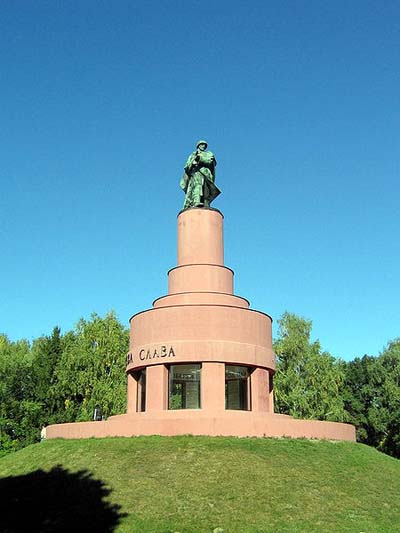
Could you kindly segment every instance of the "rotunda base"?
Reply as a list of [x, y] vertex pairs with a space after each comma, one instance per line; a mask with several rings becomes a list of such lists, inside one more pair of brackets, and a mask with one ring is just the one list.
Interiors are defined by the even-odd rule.
[[47, 426], [45, 430], [45, 438], [49, 439], [60, 438], [72, 439], [96, 437], [108, 437], [117, 436], [124, 437], [157, 435], [166, 436], [187, 435], [253, 437], [276, 437], [321, 439], [351, 441], [355, 441], [355, 427], [349, 424], [323, 421], [295, 419], [286, 415], [263, 413], [256, 413], [248, 411], [226, 411], [217, 412], [210, 416], [199, 410], [186, 409], [184, 410], [135, 413], [112, 416], [107, 421], [70, 423]]

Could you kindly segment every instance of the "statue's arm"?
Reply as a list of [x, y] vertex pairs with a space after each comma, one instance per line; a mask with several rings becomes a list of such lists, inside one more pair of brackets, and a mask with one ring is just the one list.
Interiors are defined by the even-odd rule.
[[192, 168], [194, 165], [194, 161], [197, 155], [196, 153], [192, 153], [188, 158], [184, 168], [185, 172], [188, 174], [191, 172]]
[[215, 175], [215, 171], [216, 163], [217, 165], [216, 159], [213, 153], [209, 151], [204, 152], [200, 153], [200, 161], [205, 167], [209, 168], [213, 175]]

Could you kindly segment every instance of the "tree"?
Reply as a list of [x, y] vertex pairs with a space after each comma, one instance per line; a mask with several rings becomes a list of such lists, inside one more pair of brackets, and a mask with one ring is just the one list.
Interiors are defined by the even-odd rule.
[[400, 337], [388, 344], [380, 357], [383, 369], [384, 379], [382, 389], [382, 406], [386, 413], [386, 426], [383, 437], [379, 444], [379, 449], [395, 457], [400, 458]]
[[57, 414], [58, 422], [63, 422], [81, 420], [91, 420], [96, 406], [100, 406], [105, 417], [126, 411], [126, 394], [125, 359], [129, 344], [129, 333], [120, 323], [112, 311], [102, 318], [96, 314], [92, 315], [89, 321], [81, 319], [78, 323], [74, 331], [64, 337], [62, 354], [56, 365], [55, 374], [55, 382], [48, 393], [58, 402]]
[[336, 360], [327, 352], [321, 352], [320, 341], [310, 342], [312, 322], [285, 311], [278, 323], [279, 327], [278, 336], [274, 343], [274, 348], [277, 358], [277, 371], [274, 381], [275, 400], [276, 408], [279, 413], [291, 415], [298, 418], [315, 419], [335, 421], [344, 421], [346, 416], [341, 395], [341, 389], [344, 377], [342, 362]]
[[372, 424], [372, 419], [376, 418], [376, 410], [379, 406], [377, 397], [378, 393], [378, 387], [380, 386], [382, 369], [374, 357], [365, 355], [361, 358], [357, 358], [347, 363], [345, 367], [345, 380], [343, 396], [345, 408], [349, 415], [351, 423], [356, 426], [357, 434], [357, 440], [373, 446], [377, 445], [379, 438], [379, 430], [376, 424]]
[[0, 454], [20, 448], [38, 440], [40, 434], [39, 427], [40, 404], [35, 399], [32, 366], [32, 360], [29, 343], [25, 340], [12, 342], [4, 335], [0, 335]]
[[53, 330], [51, 336], [43, 336], [33, 341], [32, 349], [33, 365], [33, 371], [35, 391], [35, 400], [41, 403], [41, 425], [45, 426], [57, 419], [57, 406], [53, 396], [50, 394], [51, 388], [55, 384], [56, 380], [55, 370], [63, 352], [63, 340], [60, 328], [56, 326]]
[[4, 335], [0, 335], [0, 455], [39, 440], [41, 427], [53, 423], [92, 420], [94, 408], [100, 406], [105, 417], [126, 411], [126, 397], [125, 358], [129, 343], [129, 333], [119, 322], [114, 313], [108, 313], [104, 319], [93, 313], [90, 320], [81, 319], [74, 330], [62, 335], [59, 327], [55, 327], [51, 335], [41, 337], [33, 341], [32, 348], [27, 341], [12, 342]]
[[346, 364], [344, 396], [345, 407], [350, 416], [350, 421], [356, 425], [358, 440], [375, 447], [388, 454], [400, 458], [400, 339], [396, 339], [388, 344], [384, 351], [377, 357], [366, 356], [358, 358]]

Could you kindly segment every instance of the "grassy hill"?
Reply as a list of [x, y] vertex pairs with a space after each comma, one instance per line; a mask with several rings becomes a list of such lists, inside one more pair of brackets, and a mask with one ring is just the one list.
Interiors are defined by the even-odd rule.
[[0, 532], [20, 531], [151, 532], [279, 532], [356, 532], [375, 533], [400, 531], [400, 462], [364, 445], [338, 442], [277, 439], [244, 439], [195, 437], [153, 437], [94, 439], [69, 441], [55, 440], [34, 445], [0, 459], [0, 494], [3, 510], [0, 514]]

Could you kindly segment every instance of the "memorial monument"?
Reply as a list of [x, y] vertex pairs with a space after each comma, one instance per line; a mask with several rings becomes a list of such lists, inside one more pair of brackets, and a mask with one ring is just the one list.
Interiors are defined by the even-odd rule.
[[130, 320], [130, 348], [127, 357], [127, 413], [111, 417], [105, 421], [84, 422], [54, 425], [46, 427], [46, 438], [70, 438], [147, 435], [174, 435], [279, 436], [355, 440], [355, 428], [349, 424], [309, 420], [298, 420], [286, 415], [274, 414], [273, 391], [273, 379], [275, 371], [275, 357], [272, 346], [272, 319], [267, 313], [251, 309], [246, 299], [234, 294], [233, 271], [224, 265], [223, 216], [219, 210], [211, 207], [211, 202], [221, 193], [215, 182], [216, 157], [207, 148], [207, 141], [199, 141], [194, 152], [188, 158], [180, 184], [185, 194], [183, 209], [178, 215], [177, 265], [168, 272], [168, 293], [156, 299], [150, 309], [135, 314]]

